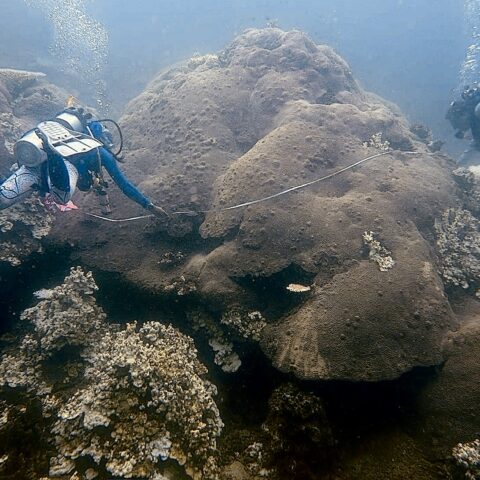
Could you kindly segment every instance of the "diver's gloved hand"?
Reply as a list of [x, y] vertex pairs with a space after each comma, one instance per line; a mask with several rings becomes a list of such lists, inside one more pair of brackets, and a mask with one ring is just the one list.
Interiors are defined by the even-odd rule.
[[154, 214], [157, 217], [164, 219], [169, 217], [168, 213], [162, 208], [160, 206], [154, 205], [152, 202], [147, 208], [147, 210]]

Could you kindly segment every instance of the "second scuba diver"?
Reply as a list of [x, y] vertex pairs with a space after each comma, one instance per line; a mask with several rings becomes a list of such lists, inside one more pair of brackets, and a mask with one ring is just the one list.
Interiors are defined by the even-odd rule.
[[465, 87], [460, 99], [452, 102], [446, 116], [452, 126], [456, 131], [455, 136], [460, 139], [463, 139], [467, 131], [471, 130], [472, 139], [468, 148], [461, 155], [457, 163], [461, 166], [468, 167], [474, 165], [480, 165], [480, 87], [477, 83], [476, 85]]

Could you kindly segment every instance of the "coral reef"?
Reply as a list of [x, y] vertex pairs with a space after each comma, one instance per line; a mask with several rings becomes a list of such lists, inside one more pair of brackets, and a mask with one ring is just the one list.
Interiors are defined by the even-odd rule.
[[[169, 221], [138, 228], [70, 219], [58, 223], [52, 238], [57, 245], [76, 237], [82, 260], [93, 267], [117, 272], [137, 286], [167, 295], [177, 292], [207, 307], [225, 334], [257, 340], [276, 367], [301, 378], [320, 379], [381, 380], [395, 378], [414, 367], [439, 364], [442, 360], [441, 342], [454, 320], [435, 267], [436, 257], [427, 239], [432, 239], [433, 221], [441, 210], [458, 207], [457, 187], [451, 176], [448, 158], [433, 154], [413, 132], [398, 108], [361, 89], [346, 62], [326, 45], [317, 45], [302, 32], [270, 28], [247, 30], [216, 56], [196, 57], [184, 65], [161, 73], [127, 108], [121, 120], [126, 143], [126, 172], [145, 192], [171, 212], [210, 211], [204, 215], [172, 215]], [[225, 207], [264, 197], [332, 173], [379, 151], [385, 155], [309, 188], [245, 208], [219, 211]], [[361, 237], [367, 230], [376, 232], [395, 260], [395, 267], [385, 272], [366, 259]], [[118, 218], [136, 215], [138, 207], [124, 200], [113, 187], [110, 196]], [[181, 242], [182, 260], [158, 271], [171, 248], [161, 240], [166, 234], [170, 242]], [[285, 289], [290, 283], [314, 284], [318, 287], [308, 295], [289, 301]], [[249, 312], [259, 312], [263, 320], [247, 318]], [[87, 197], [80, 202], [84, 208], [94, 208]]]
[[[44, 120], [58, 113], [63, 107], [68, 94], [47, 81], [42, 73], [8, 69], [0, 69], [0, 180], [8, 176], [13, 162], [13, 145], [22, 133], [36, 125], [39, 121]], [[37, 198], [33, 197], [0, 213], [0, 261], [7, 262], [16, 266], [32, 253], [43, 251], [41, 239], [48, 234], [53, 222], [53, 217], [46, 211]]]
[[460, 188], [460, 191], [464, 209], [470, 211], [478, 219], [480, 215], [480, 186], [479, 177], [476, 173], [472, 172], [471, 168], [465, 168], [461, 167], [456, 169], [452, 173], [454, 178]]
[[[160, 460], [174, 459], [184, 466], [192, 478], [214, 478], [216, 469], [215, 462], [216, 438], [220, 433], [223, 425], [212, 396], [217, 392], [213, 386], [201, 378], [206, 372], [205, 367], [199, 363], [192, 340], [182, 335], [172, 327], [167, 327], [155, 322], [149, 322], [138, 328], [135, 324], [128, 324], [125, 330], [106, 334], [84, 356], [88, 364], [85, 373], [86, 387], [80, 389], [63, 404], [58, 413], [58, 418], [53, 428], [60, 455], [56, 464], [74, 466], [73, 460], [87, 456], [91, 456], [99, 467], [104, 461], [107, 471], [116, 477], [129, 478], [153, 478], [162, 471], [154, 465]], [[106, 432], [98, 427], [105, 427]]]
[[7, 262], [14, 266], [21, 264], [22, 260], [35, 252], [43, 252], [43, 247], [40, 240], [48, 235], [53, 224], [54, 218], [52, 214], [48, 212], [37, 197], [32, 197], [20, 203], [0, 212], [0, 261]]
[[[72, 268], [62, 285], [48, 290], [41, 290], [36, 293], [41, 300], [38, 304], [24, 311], [21, 318], [32, 323], [35, 328], [34, 332], [27, 333], [18, 346], [7, 351], [2, 357], [0, 364], [0, 384], [12, 388], [24, 388], [37, 395], [43, 396], [54, 390], [58, 378], [52, 378], [44, 371], [45, 363], [65, 347], [84, 347], [96, 341], [103, 336], [106, 330], [105, 315], [100, 307], [96, 304], [93, 293], [98, 289], [90, 273], [85, 274], [80, 267]], [[65, 378], [60, 381], [67, 380], [69, 373], [67, 368]], [[70, 365], [75, 372], [76, 363]]]
[[214, 353], [214, 360], [215, 364], [220, 366], [223, 371], [229, 373], [234, 373], [239, 369], [242, 363], [237, 353], [235, 352], [233, 344], [212, 317], [205, 311], [198, 308], [187, 312], [187, 317], [196, 331], [201, 331], [208, 336], [208, 343]]
[[236, 334], [245, 339], [259, 340], [263, 329], [266, 325], [266, 322], [260, 311], [247, 312], [242, 307], [234, 307], [224, 313], [221, 319], [221, 323], [229, 327], [234, 330]]
[[466, 470], [465, 477], [469, 480], [475, 480], [480, 478], [480, 440], [477, 439], [472, 442], [463, 444], [461, 443], [454, 448], [452, 454], [457, 463]]
[[84, 346], [101, 337], [105, 331], [105, 314], [97, 305], [93, 294], [98, 288], [90, 271], [85, 274], [80, 267], [71, 269], [70, 275], [66, 277], [63, 284], [52, 289], [43, 289], [35, 292], [35, 296], [41, 300], [37, 305], [24, 311], [20, 319], [30, 321], [34, 325], [36, 334], [39, 339], [39, 346], [44, 356], [59, 350], [66, 346]]
[[[52, 442], [58, 454], [50, 460], [50, 476], [60, 476], [83, 470], [81, 459], [91, 459], [90, 473], [106, 471], [117, 478], [155, 478], [163, 472], [162, 460], [172, 459], [182, 466], [191, 478], [216, 479], [216, 440], [223, 426], [214, 398], [216, 388], [205, 379], [206, 369], [198, 360], [193, 341], [172, 327], [153, 321], [143, 325], [129, 324], [124, 328], [106, 323], [105, 314], [92, 297], [97, 288], [91, 274], [75, 268], [61, 286], [35, 293], [42, 301], [22, 314], [22, 318], [32, 323], [35, 329], [3, 355], [0, 362], [0, 387], [26, 392], [42, 401], [43, 414], [51, 423]], [[8, 408], [1, 418], [3, 423], [8, 420]], [[51, 375], [54, 360], [56, 373]]]
[[10, 94], [13, 95], [17, 92], [24, 90], [29, 87], [35, 84], [37, 80], [45, 77], [46, 75], [41, 72], [33, 72], [22, 70], [6, 68], [0, 68], [0, 81], [5, 87]]
[[13, 144], [21, 133], [31, 128], [38, 122], [55, 115], [64, 107], [67, 93], [46, 80], [44, 73], [0, 68], [0, 137], [11, 154]]
[[[97, 287], [91, 275], [74, 268], [61, 286], [36, 292], [40, 303], [22, 313], [24, 337], [9, 341], [0, 362], [0, 474], [14, 470], [14, 451], [6, 433], [28, 417], [45, 443], [42, 475], [73, 478], [231, 479], [338, 478], [343, 480], [435, 478], [438, 458], [450, 458], [452, 446], [478, 433], [478, 360], [478, 314], [457, 320], [443, 285], [477, 289], [478, 184], [471, 172], [449, 173], [452, 165], [445, 156], [432, 154], [431, 134], [422, 126], [410, 126], [396, 107], [361, 89], [346, 62], [327, 46], [317, 45], [299, 31], [247, 30], [217, 55], [195, 56], [183, 65], [163, 72], [129, 105], [123, 118], [127, 155], [126, 172], [149, 196], [174, 214], [162, 222], [152, 219], [138, 226], [70, 216], [55, 223], [48, 240], [58, 247], [75, 238], [75, 256], [88, 266], [114, 274], [154, 300], [171, 308], [181, 327], [201, 332], [199, 345], [214, 352], [206, 357], [231, 376], [214, 369], [228, 426], [224, 429], [212, 386], [191, 338], [157, 321], [157, 308], [144, 308], [149, 317], [128, 318], [123, 325], [109, 323], [94, 297]], [[0, 158], [7, 161], [14, 137], [30, 122], [56, 105], [61, 95], [36, 76], [13, 90], [0, 76]], [[51, 227], [18, 213], [24, 223], [3, 215], [0, 220], [5, 258], [17, 263], [15, 236], [22, 228], [39, 238]], [[369, 391], [376, 406], [385, 401], [379, 393], [396, 385], [414, 386], [415, 395], [385, 400], [396, 412], [378, 420], [375, 408], [364, 418]], [[246, 208], [222, 209], [327, 176], [330, 180]], [[138, 208], [111, 187], [111, 198], [116, 218], [133, 216]], [[420, 387], [403, 381], [420, 373], [429, 377]], [[362, 402], [340, 398], [343, 392], [363, 392]], [[290, 380], [342, 380], [347, 382], [286, 383], [284, 371]], [[77, 202], [85, 209], [97, 208], [87, 195]], [[378, 155], [358, 168], [345, 169], [362, 158]]]
[[435, 226], [437, 237], [437, 248], [442, 261], [442, 266], [441, 273], [446, 285], [460, 287], [468, 290], [471, 286], [475, 291], [480, 287], [480, 252], [479, 248], [480, 236], [480, 222], [474, 217], [470, 211], [461, 209], [448, 209], [443, 214], [440, 220], [436, 221]]

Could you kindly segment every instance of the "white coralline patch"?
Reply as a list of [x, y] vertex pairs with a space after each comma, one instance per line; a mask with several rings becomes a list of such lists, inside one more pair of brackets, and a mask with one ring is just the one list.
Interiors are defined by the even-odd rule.
[[44, 355], [59, 350], [65, 346], [77, 345], [81, 346], [87, 344], [105, 330], [105, 314], [96, 304], [93, 294], [98, 288], [90, 271], [87, 275], [79, 267], [71, 269], [70, 274], [61, 285], [49, 290], [44, 289], [36, 292], [43, 300], [33, 307], [26, 310], [22, 313], [21, 318], [31, 322], [35, 327], [38, 336], [41, 349]]
[[213, 318], [204, 311], [200, 309], [196, 309], [186, 313], [195, 330], [202, 330], [207, 334], [209, 338], [208, 342], [214, 353], [214, 360], [215, 364], [219, 365], [224, 372], [229, 373], [234, 373], [239, 369], [242, 363], [240, 358], [234, 349], [233, 343], [229, 341], [227, 336]]
[[213, 338], [208, 342], [215, 354], [214, 362], [221, 367], [223, 371], [229, 373], [233, 373], [237, 371], [240, 367], [242, 363], [240, 359], [233, 349], [233, 343], [227, 342], [220, 338]]
[[[52, 423], [50, 439], [58, 452], [50, 461], [50, 476], [76, 475], [75, 462], [89, 457], [96, 465], [89, 474], [93, 480], [97, 475], [124, 478], [162, 478], [161, 462], [168, 459], [176, 460], [192, 479], [217, 479], [217, 438], [224, 427], [214, 400], [217, 390], [205, 377], [207, 369], [198, 359], [193, 340], [172, 327], [156, 322], [148, 322], [142, 325], [131, 323], [124, 327], [106, 322], [106, 315], [97, 304], [93, 295], [98, 288], [91, 273], [84, 273], [81, 268], [73, 268], [61, 286], [37, 292], [40, 302], [22, 314], [22, 319], [32, 323], [35, 329], [0, 359], [0, 385], [25, 390], [42, 401], [43, 413]], [[51, 357], [64, 349], [79, 353], [64, 364], [57, 362], [54, 378], [44, 368]], [[62, 388], [62, 375], [69, 383], [68, 395]], [[9, 420], [2, 414], [0, 423]]]
[[257, 311], [248, 312], [241, 308], [234, 307], [223, 314], [221, 319], [221, 323], [228, 326], [233, 329], [235, 333], [246, 339], [259, 340], [262, 331], [267, 323], [261, 312]]
[[151, 452], [152, 458], [155, 462], [158, 458], [164, 461], [168, 459], [170, 455], [170, 450], [172, 446], [172, 443], [169, 437], [168, 431], [165, 436], [156, 440], [154, 440], [149, 444], [149, 448]]
[[42, 300], [52, 299], [54, 295], [54, 294], [53, 290], [43, 289], [39, 289], [41, 290], [36, 291], [33, 293], [36, 298]]
[[364, 232], [363, 237], [364, 244], [369, 248], [369, 259], [377, 264], [380, 270], [384, 272], [390, 270], [395, 264], [390, 251], [385, 248], [375, 237], [373, 232], [369, 231], [370, 232]]
[[311, 291], [312, 287], [299, 284], [290, 283], [286, 288], [289, 291], [293, 293], [305, 293]]
[[390, 150], [390, 142], [387, 140], [384, 141], [382, 137], [382, 132], [378, 132], [378, 133], [372, 135], [368, 141], [367, 142], [363, 142], [363, 147], [366, 148], [374, 148], [379, 151], [386, 152]]
[[480, 178], [480, 166], [476, 165], [473, 165], [468, 167], [468, 170], [476, 176], [474, 177]]
[[188, 60], [187, 65], [188, 68], [193, 70], [201, 66], [205, 66], [207, 68], [211, 68], [215, 67], [219, 65], [219, 60], [218, 55], [213, 54], [209, 54], [203, 55], [198, 54], [194, 55]]

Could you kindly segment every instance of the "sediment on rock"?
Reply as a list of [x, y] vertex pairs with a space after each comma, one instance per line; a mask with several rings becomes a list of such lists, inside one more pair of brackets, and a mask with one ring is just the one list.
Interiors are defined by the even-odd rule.
[[[73, 219], [59, 225], [54, 236], [56, 243], [76, 237], [83, 261], [97, 268], [116, 271], [138, 286], [169, 295], [173, 293], [199, 301], [227, 334], [230, 327], [221, 321], [233, 311], [260, 312], [267, 324], [258, 338], [275, 365], [302, 378], [321, 379], [379, 380], [395, 378], [414, 367], [442, 363], [441, 342], [454, 322], [437, 270], [432, 242], [434, 221], [444, 209], [458, 206], [457, 190], [447, 158], [430, 152], [396, 107], [361, 89], [346, 62], [329, 47], [315, 44], [304, 33], [271, 28], [246, 31], [219, 54], [196, 58], [156, 77], [142, 94], [131, 102], [121, 120], [126, 138], [126, 172], [151, 198], [170, 211], [217, 209], [274, 194], [280, 190], [324, 176], [368, 156], [382, 152], [382, 156], [317, 185], [246, 208], [194, 217], [175, 215], [165, 224], [150, 224], [137, 228]], [[391, 257], [388, 270], [368, 263], [369, 252], [364, 243], [365, 231], [380, 241]], [[311, 294], [290, 302], [288, 284], [314, 278], [315, 286]], [[114, 191], [112, 199], [117, 217], [132, 216], [139, 210]], [[277, 300], [261, 287], [281, 277], [286, 285], [276, 284]], [[158, 260], [180, 252], [182, 259], [166, 268]], [[289, 270], [304, 271], [303, 278], [283, 278]], [[88, 198], [82, 208], [98, 208]], [[241, 319], [247, 329], [251, 320], [246, 316]]]

